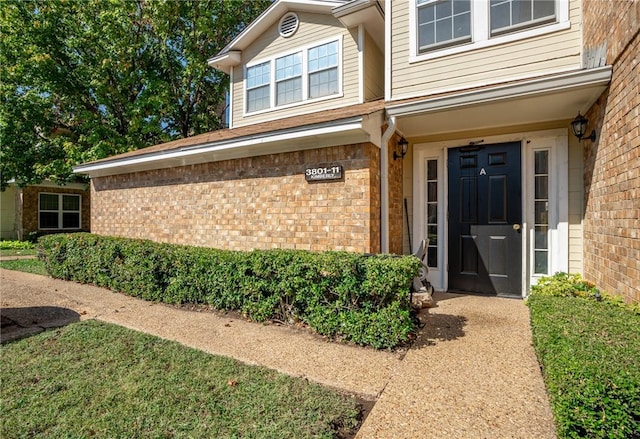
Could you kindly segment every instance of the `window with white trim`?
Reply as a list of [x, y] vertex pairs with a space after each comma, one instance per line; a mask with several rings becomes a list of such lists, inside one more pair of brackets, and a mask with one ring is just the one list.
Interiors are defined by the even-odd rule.
[[438, 268], [438, 261], [437, 257], [438, 253], [438, 163], [437, 159], [428, 159], [426, 162], [427, 167], [426, 196], [426, 217], [427, 235], [429, 242], [427, 253], [427, 265], [431, 268]]
[[569, 17], [568, 0], [414, 0], [414, 6], [410, 14], [412, 39], [411, 56], [420, 59], [461, 52], [543, 34], [570, 27]]
[[490, 27], [492, 36], [515, 31], [555, 21], [555, 0], [490, 0]]
[[533, 244], [534, 252], [534, 274], [539, 275], [544, 274], [548, 274], [549, 256], [549, 242], [548, 238], [549, 226], [549, 150], [538, 150], [534, 152], [534, 240]]
[[39, 193], [39, 230], [81, 229], [81, 196], [73, 194], [66, 194], [44, 193]]
[[418, 0], [417, 4], [418, 45], [420, 53], [441, 47], [465, 43], [471, 40], [471, 0]]
[[332, 42], [308, 49], [309, 98], [314, 98], [331, 95], [338, 93], [338, 41]]
[[302, 100], [302, 53], [299, 52], [276, 59], [276, 105], [282, 105], [300, 101]]
[[271, 108], [291, 105], [309, 100], [320, 99], [337, 95], [341, 92], [340, 75], [341, 44], [339, 39], [309, 47], [246, 67], [246, 112], [250, 113]]
[[256, 111], [270, 107], [270, 62], [266, 62], [247, 68], [247, 78], [246, 82], [247, 94], [247, 111], [249, 112]]

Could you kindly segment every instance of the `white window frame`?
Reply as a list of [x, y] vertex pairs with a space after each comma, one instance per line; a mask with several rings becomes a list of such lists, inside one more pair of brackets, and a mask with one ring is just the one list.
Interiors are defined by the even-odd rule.
[[[343, 96], [343, 36], [339, 36], [316, 41], [312, 43], [266, 58], [257, 59], [249, 63], [244, 66], [244, 73], [243, 86], [245, 103], [243, 106], [243, 116], [251, 116], [274, 111], [341, 97]], [[308, 50], [313, 48], [337, 41], [338, 47], [338, 63], [337, 67], [338, 75], [338, 92], [333, 94], [310, 99], [309, 92]], [[276, 74], [275, 69], [276, 59], [302, 52], [302, 99], [296, 102], [280, 105], [276, 105]], [[270, 62], [270, 107], [263, 109], [249, 112], [248, 107], [247, 70], [254, 66], [265, 63]]]
[[[269, 74], [270, 76], [268, 84], [261, 84], [250, 88], [247, 83], [248, 71], [250, 68], [258, 66], [267, 63], [265, 62], [261, 62], [255, 64], [251, 66], [246, 67], [245, 72], [245, 106], [245, 110], [248, 111], [249, 105], [249, 95], [248, 97], [250, 91], [266, 87], [268, 87], [269, 93], [269, 109], [274, 98], [272, 95], [273, 91], [273, 87], [270, 85], [274, 78], [273, 69], [273, 65], [269, 64]], [[265, 109], [256, 110], [256, 111], [261, 111]]]
[[525, 27], [520, 30], [516, 28], [510, 32], [491, 36], [490, 23], [490, 0], [471, 0], [471, 42], [452, 46], [446, 46], [440, 49], [435, 48], [431, 51], [423, 53], [419, 52], [417, 28], [417, 18], [418, 0], [410, 0], [409, 11], [409, 63], [425, 61], [484, 48], [499, 45], [569, 29], [571, 25], [569, 18], [569, 0], [555, 0], [556, 21], [547, 24], [543, 23], [535, 27]]
[[[46, 192], [38, 192], [38, 230], [78, 230], [82, 229], [82, 195], [78, 194]], [[58, 228], [47, 228], [41, 227], [40, 214], [43, 213], [58, 213]], [[58, 210], [51, 210], [41, 209], [41, 195], [53, 195], [58, 196]], [[77, 211], [73, 210], [63, 210], [63, 196], [69, 196], [78, 197], [79, 208]], [[63, 227], [63, 213], [78, 213], [78, 227]]]

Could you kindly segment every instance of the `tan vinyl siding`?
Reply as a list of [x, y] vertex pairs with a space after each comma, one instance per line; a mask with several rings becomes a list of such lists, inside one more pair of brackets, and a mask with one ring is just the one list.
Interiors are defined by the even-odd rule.
[[[358, 28], [350, 29], [344, 28], [339, 21], [330, 15], [306, 13], [298, 13], [299, 21], [299, 28], [291, 38], [284, 38], [279, 35], [277, 22], [257, 40], [242, 52], [242, 64], [234, 68], [233, 101], [233, 126], [238, 127], [276, 119], [359, 103]], [[298, 49], [307, 48], [318, 42], [328, 42], [332, 39], [342, 39], [342, 96], [308, 103], [303, 102], [283, 109], [276, 108], [253, 115], [245, 115], [244, 65], [270, 59], [280, 54], [291, 53]]]
[[574, 272], [583, 273], [583, 253], [584, 249], [583, 238], [583, 199], [584, 195], [583, 176], [583, 163], [582, 146], [574, 136], [570, 134], [569, 139], [568, 189], [569, 205], [569, 267], [569, 271]]
[[413, 1], [392, 2], [392, 45], [391, 62], [392, 68], [391, 87], [391, 99], [398, 99], [494, 83], [527, 77], [532, 77], [563, 70], [578, 69], [581, 64], [581, 53], [580, 10], [578, 1], [571, 1], [569, 16], [571, 28], [539, 36], [427, 60], [410, 63], [409, 8]]
[[16, 208], [18, 191], [15, 186], [8, 186], [4, 191], [0, 191], [0, 239], [17, 239], [16, 226]]
[[376, 99], [384, 96], [384, 58], [382, 53], [368, 33], [365, 32], [364, 49], [364, 97], [365, 101]]

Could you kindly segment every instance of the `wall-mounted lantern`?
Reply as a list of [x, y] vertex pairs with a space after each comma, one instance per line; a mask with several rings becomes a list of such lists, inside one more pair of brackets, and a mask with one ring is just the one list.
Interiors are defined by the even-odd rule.
[[584, 137], [587, 130], [588, 120], [578, 112], [578, 116], [571, 122], [571, 126], [573, 133], [578, 139], [580, 141], [584, 139], [588, 139], [595, 142], [596, 136], [595, 130], [594, 129], [588, 137]]
[[400, 154], [399, 154], [395, 151], [394, 150], [393, 156], [394, 160], [398, 159], [399, 158], [404, 158], [407, 152], [408, 148], [408, 142], [404, 137], [400, 137], [402, 138], [398, 141], [397, 145], [400, 149]]

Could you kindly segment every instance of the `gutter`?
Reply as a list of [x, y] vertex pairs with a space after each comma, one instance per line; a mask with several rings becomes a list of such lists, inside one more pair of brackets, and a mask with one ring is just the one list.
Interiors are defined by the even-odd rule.
[[388, 171], [389, 167], [388, 158], [388, 143], [391, 137], [396, 131], [396, 116], [388, 116], [388, 126], [382, 136], [381, 143], [381, 214], [381, 253], [389, 253], [389, 194]]

